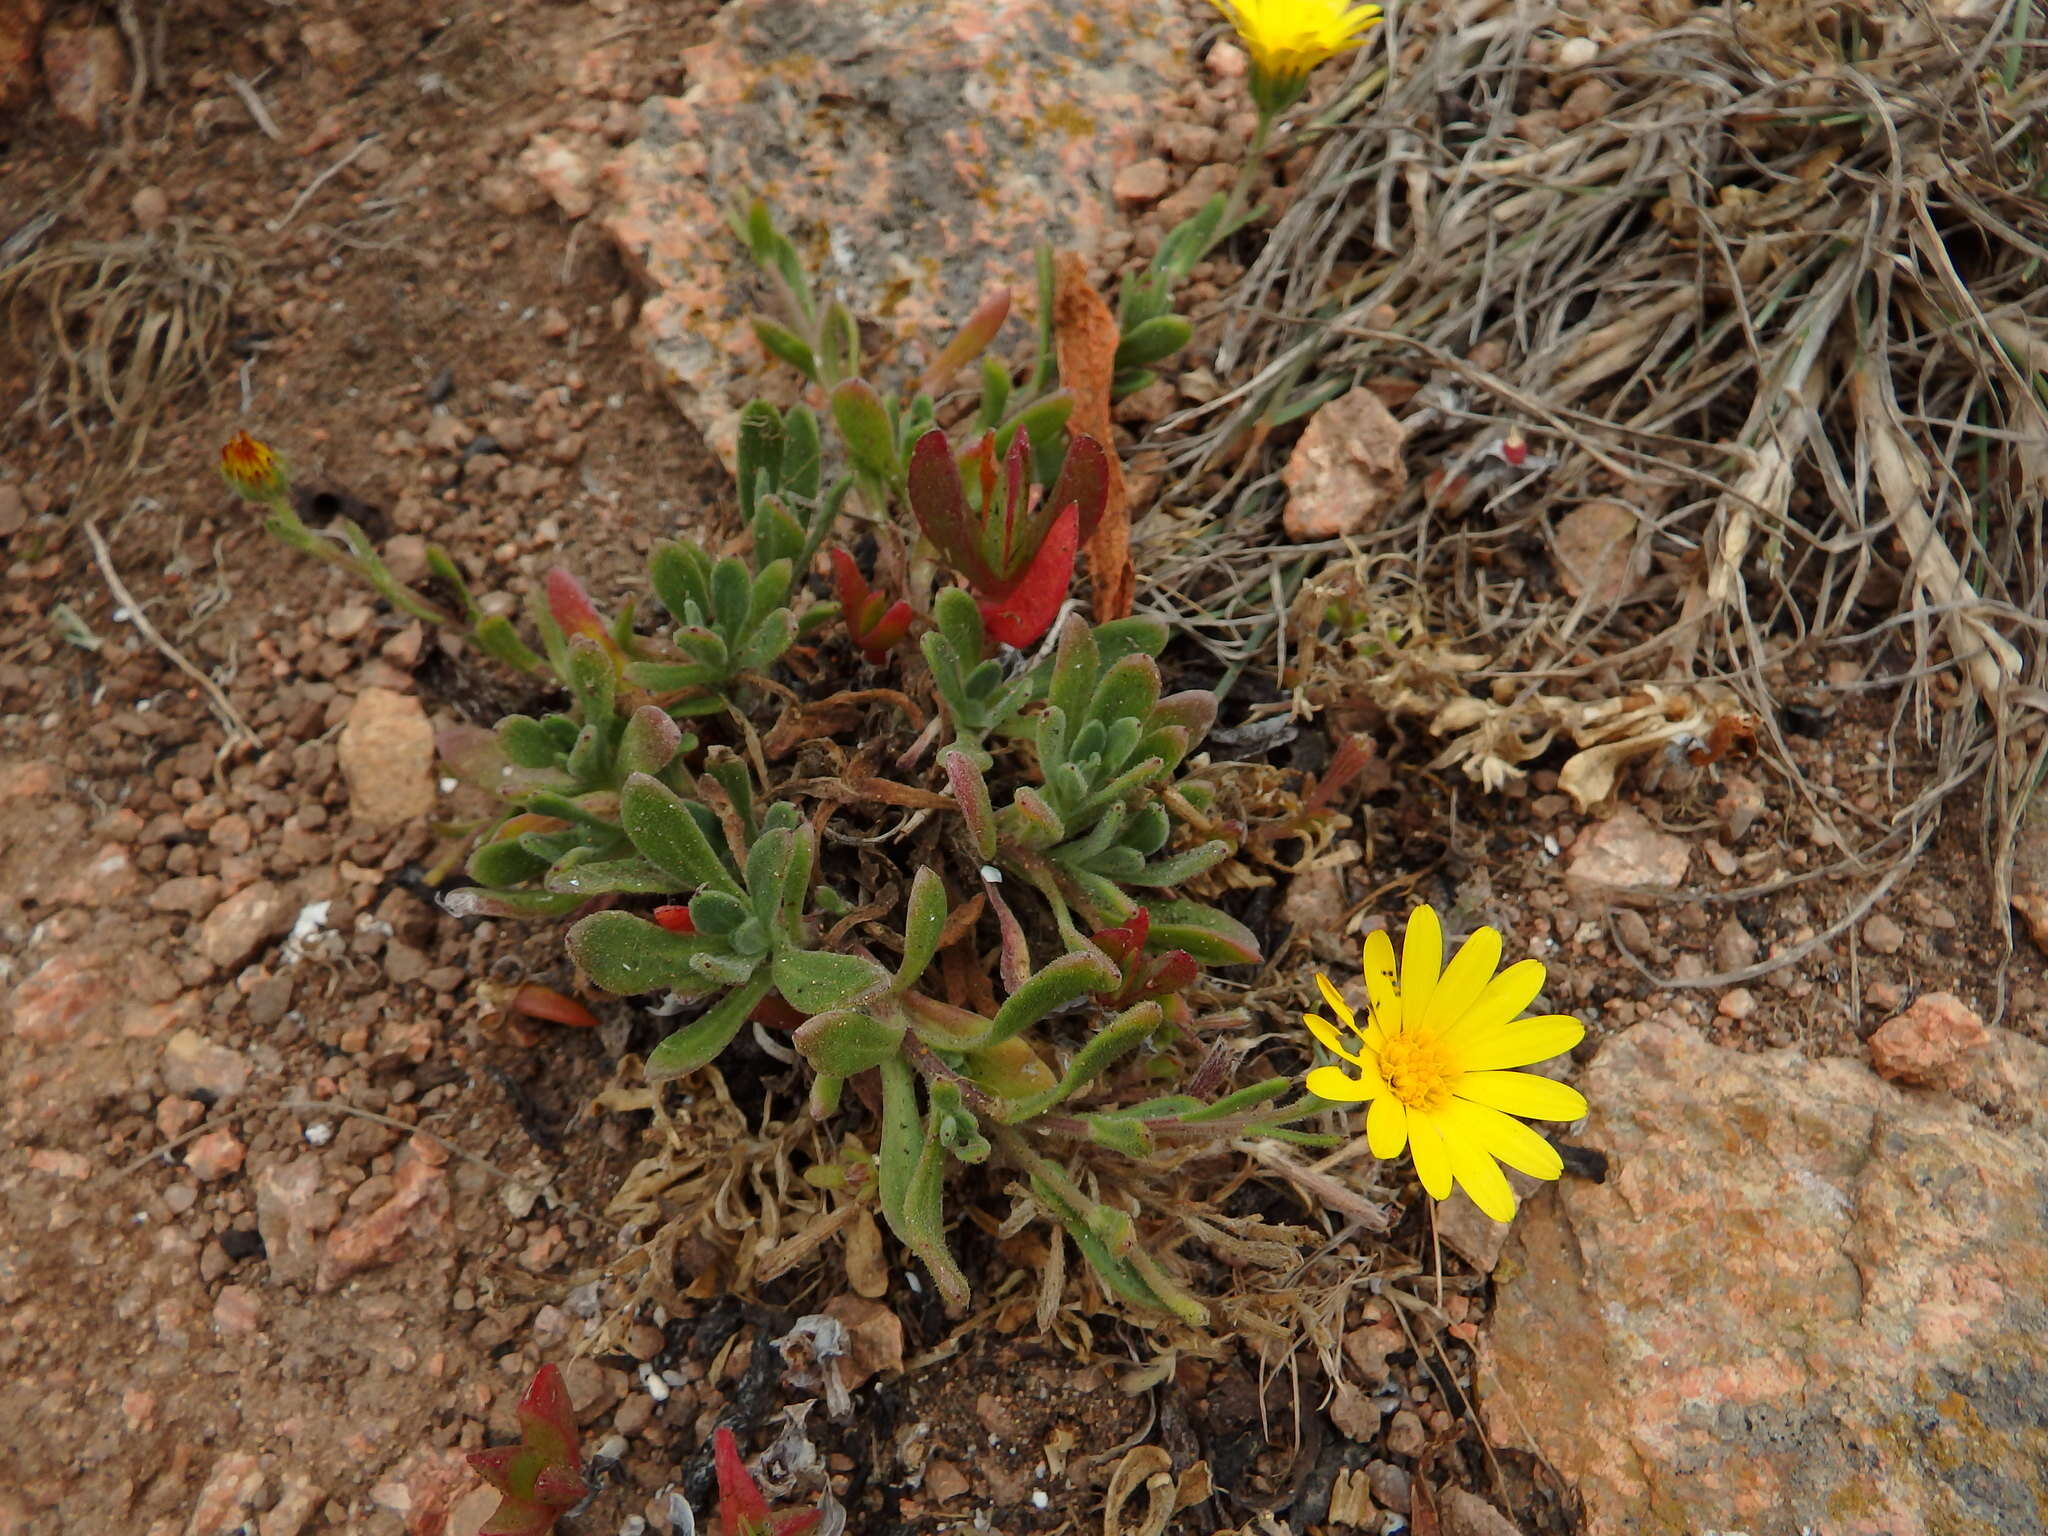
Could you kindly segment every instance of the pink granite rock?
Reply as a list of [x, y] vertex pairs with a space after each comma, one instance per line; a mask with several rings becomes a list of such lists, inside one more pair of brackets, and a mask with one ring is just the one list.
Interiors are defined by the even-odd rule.
[[[1859, 1061], [1716, 1049], [1684, 1024], [1653, 1019], [1614, 1038], [1581, 1081], [1595, 1112], [1583, 1139], [1613, 1160], [1604, 1185], [1570, 1179], [1524, 1206], [1504, 1257], [1478, 1385], [1488, 1428], [1499, 1442], [1534, 1447], [1588, 1500], [1587, 1536], [1690, 1536], [1705, 1529], [1871, 1536], [2037, 1529], [2048, 1498], [2040, 1425], [2048, 1422], [2048, 1374], [2041, 1369], [2040, 1320], [2048, 1311], [2048, 1245], [2040, 1223], [2048, 1150], [2039, 1119], [2006, 1124], [1955, 1098], [1893, 1087]], [[2034, 1103], [2048, 1090], [2048, 1050], [1997, 1029], [2001, 1068]]]
[[[1187, 51], [1197, 32], [1186, 9], [1127, 0], [905, 0], [886, 6], [849, 6], [831, 0], [737, 0], [716, 13], [709, 42], [685, 52], [688, 92], [645, 104], [642, 134], [603, 171], [607, 228], [650, 291], [640, 315], [640, 338], [683, 411], [730, 466], [740, 407], [758, 392], [766, 369], [747, 319], [770, 299], [725, 223], [736, 201], [756, 192], [769, 202], [824, 293], [839, 295], [864, 323], [884, 381], [902, 383], [928, 358], [911, 337], [940, 346], [989, 290], [1002, 285], [1028, 303], [1035, 246], [1043, 239], [1091, 258], [1114, 215], [1109, 191], [1119, 172], [1148, 156], [1155, 109], [1193, 74]], [[1029, 333], [1014, 318], [1005, 340], [1014, 345]]]
[[1923, 993], [1903, 1012], [1883, 1023], [1868, 1039], [1871, 1063], [1879, 1075], [1889, 1080], [1930, 1087], [1942, 1087], [1957, 1079], [1962, 1057], [1988, 1043], [1990, 1038], [1982, 1018], [1960, 999], [1946, 992]]

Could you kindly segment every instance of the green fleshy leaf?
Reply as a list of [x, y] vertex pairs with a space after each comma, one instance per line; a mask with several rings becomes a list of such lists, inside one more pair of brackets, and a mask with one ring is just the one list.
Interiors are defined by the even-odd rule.
[[914, 985], [936, 955], [948, 910], [948, 901], [943, 879], [933, 867], [926, 865], [920, 867], [913, 878], [904, 920], [904, 951], [894, 978], [894, 989], [899, 993]]
[[1123, 333], [1113, 361], [1118, 368], [1144, 368], [1161, 361], [1184, 348], [1192, 338], [1192, 325], [1179, 315], [1167, 314], [1151, 318]]
[[751, 317], [752, 330], [764, 350], [774, 357], [794, 367], [815, 383], [819, 377], [818, 361], [811, 346], [792, 330], [761, 317]]
[[444, 911], [455, 918], [549, 918], [565, 916], [585, 903], [585, 898], [536, 890], [518, 890], [463, 887], [446, 893], [440, 900]]
[[750, 919], [752, 914], [747, 903], [723, 891], [704, 889], [698, 891], [687, 904], [692, 924], [698, 933], [711, 937], [728, 938]]
[[594, 850], [578, 850], [559, 861], [547, 874], [544, 884], [549, 891], [589, 897], [617, 893], [640, 894], [667, 894], [675, 891], [675, 881], [666, 873], [641, 857], [603, 858]]
[[1051, 1014], [1096, 992], [1108, 991], [1121, 980], [1116, 970], [1099, 951], [1073, 952], [1054, 960], [1031, 976], [1004, 1003], [995, 1018], [987, 1044], [1000, 1043]]
[[471, 633], [479, 647], [496, 659], [525, 673], [539, 673], [545, 666], [544, 660], [521, 641], [509, 619], [501, 615], [492, 615], [478, 619]]
[[1256, 937], [1245, 926], [1218, 910], [1190, 901], [1178, 900], [1148, 905], [1150, 916], [1150, 946], [1161, 950], [1184, 949], [1204, 965], [1250, 964], [1259, 962], [1261, 955]]
[[864, 379], [848, 378], [832, 389], [828, 403], [851, 461], [861, 470], [885, 482], [894, 483], [902, 473], [895, 445], [895, 431], [880, 396]]
[[1060, 633], [1047, 694], [1047, 706], [1061, 711], [1071, 726], [1077, 726], [1088, 717], [1088, 707], [1094, 697], [1099, 671], [1099, 652], [1090, 626], [1077, 615], [1070, 615]]
[[818, 420], [808, 407], [798, 404], [785, 413], [782, 420], [783, 440], [782, 461], [777, 482], [778, 488], [798, 498], [807, 505], [816, 502], [821, 485], [822, 467], [822, 444]]
[[1124, 1012], [1098, 1032], [1076, 1053], [1060, 1083], [1042, 1093], [1012, 1102], [1003, 1109], [1003, 1122], [1015, 1125], [1036, 1117], [1071, 1097], [1152, 1036], [1162, 1023], [1162, 1012], [1155, 1002], [1143, 1002]]
[[674, 933], [633, 914], [612, 910], [589, 915], [572, 926], [567, 940], [571, 956], [599, 988], [620, 995], [635, 995], [665, 988], [696, 995], [706, 990], [703, 977], [691, 964], [694, 959], [713, 950], [721, 941], [703, 935]]
[[682, 747], [683, 733], [672, 717], [655, 705], [641, 705], [630, 717], [621, 735], [616, 761], [622, 779], [636, 773], [661, 774]]
[[500, 720], [495, 728], [498, 741], [508, 759], [518, 767], [536, 770], [552, 768], [559, 764], [562, 754], [553, 733], [539, 721], [524, 715], [510, 715]]
[[758, 975], [729, 994], [695, 1021], [672, 1033], [649, 1053], [643, 1069], [648, 1080], [658, 1082], [686, 1074], [714, 1060], [737, 1034], [751, 1011], [763, 1000], [773, 983], [764, 975]]
[[916, 1168], [923, 1134], [922, 1118], [918, 1109], [915, 1070], [899, 1056], [883, 1060], [878, 1067], [883, 1093], [880, 1145], [877, 1154], [878, 1191], [883, 1212], [893, 1230], [902, 1217], [906, 1193]]
[[885, 1021], [855, 1010], [838, 1010], [815, 1015], [794, 1032], [793, 1043], [815, 1070], [831, 1076], [846, 1077], [874, 1068], [898, 1055], [906, 1029], [900, 1021]]
[[1096, 1114], [1081, 1117], [1091, 1141], [1133, 1158], [1149, 1155], [1154, 1150], [1153, 1139], [1142, 1123], [1112, 1115]]
[[1290, 1079], [1277, 1077], [1247, 1087], [1205, 1106], [1178, 1114], [1179, 1123], [1190, 1125], [1205, 1124], [1244, 1114], [1286, 1093], [1291, 1086]]
[[[1225, 861], [1233, 851], [1231, 843], [1221, 840], [1213, 840], [1162, 859], [1143, 864], [1134, 872], [1118, 873], [1100, 865], [1099, 869], [1126, 884], [1147, 887], [1171, 887], [1181, 885]], [[1135, 849], [1127, 849], [1132, 855], [1140, 857]]]
[[529, 852], [515, 837], [481, 845], [469, 857], [464, 868], [470, 878], [485, 886], [502, 887], [523, 885], [542, 876], [549, 868], [549, 860]]
[[795, 640], [797, 632], [796, 616], [786, 608], [769, 613], [738, 650], [735, 660], [740, 671], [762, 672], [784, 653]]
[[691, 890], [706, 886], [740, 898], [744, 893], [683, 799], [653, 777], [640, 773], [628, 779], [619, 795], [621, 823], [638, 851]]
[[778, 950], [772, 963], [775, 986], [789, 1005], [808, 1016], [846, 1007], [862, 996], [888, 987], [891, 977], [879, 964], [864, 957], [786, 947]]
[[1157, 664], [1151, 657], [1141, 653], [1125, 657], [1102, 672], [1085, 718], [1089, 723], [1099, 723], [1106, 731], [1116, 722], [1126, 718], [1143, 719], [1150, 716], [1159, 699], [1160, 679]]

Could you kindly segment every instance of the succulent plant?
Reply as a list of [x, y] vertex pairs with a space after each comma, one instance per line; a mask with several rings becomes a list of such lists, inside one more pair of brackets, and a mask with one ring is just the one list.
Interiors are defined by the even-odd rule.
[[546, 1536], [558, 1518], [592, 1492], [583, 1475], [573, 1410], [560, 1370], [550, 1362], [540, 1368], [521, 1397], [515, 1410], [522, 1434], [522, 1444], [467, 1453], [468, 1464], [502, 1495], [496, 1508], [479, 1529], [480, 1536]]
[[[364, 539], [344, 560], [399, 605], [467, 629], [482, 648], [567, 691], [562, 707], [444, 736], [443, 755], [505, 802], [466, 859], [472, 885], [444, 898], [453, 912], [569, 917], [568, 951], [590, 987], [619, 996], [661, 993], [690, 1015], [644, 1058], [656, 1081], [707, 1067], [752, 1019], [784, 1026], [811, 1073], [812, 1113], [873, 1111], [868, 1197], [952, 1305], [966, 1302], [969, 1284], [946, 1240], [945, 1193], [955, 1164], [1005, 1163], [1125, 1301], [1199, 1322], [1207, 1313], [1147, 1247], [1138, 1224], [1075, 1168], [1092, 1154], [1144, 1157], [1160, 1144], [1259, 1135], [1311, 1140], [1292, 1125], [1321, 1106], [1274, 1079], [1213, 1100], [1159, 1090], [1186, 1071], [1180, 1054], [1208, 1023], [1191, 1006], [1204, 967], [1256, 962], [1255, 936], [1226, 914], [1174, 894], [1234, 852], [1212, 817], [1209, 787], [1185, 771], [1217, 708], [1209, 693], [1163, 691], [1164, 623], [1066, 617], [1051, 656], [1018, 655], [1049, 632], [1068, 596], [1078, 547], [1104, 515], [1112, 472], [1105, 444], [1067, 429], [1074, 403], [1057, 388], [1049, 260], [1041, 260], [1037, 360], [1020, 374], [986, 355], [1009, 311], [995, 294], [938, 350], [908, 399], [887, 398], [862, 376], [858, 329], [842, 303], [819, 301], [788, 242], [757, 203], [734, 225], [784, 296], [787, 322], [757, 322], [761, 343], [821, 388], [826, 413], [754, 403], [740, 417], [737, 512], [751, 542], [737, 555], [668, 540], [650, 554], [648, 580], [671, 626], [644, 634], [630, 607], [609, 621], [567, 572], [552, 572], [527, 607], [538, 650], [474, 603], [450, 560], [429, 556], [452, 609], [392, 584]], [[927, 828], [899, 922], [876, 885], [876, 861], [820, 838], [839, 805], [911, 806]], [[798, 643], [837, 614], [870, 665], [889, 666], [918, 623], [924, 669], [906, 667], [891, 686], [807, 699], [768, 672], [822, 684], [828, 656]], [[1119, 384], [1186, 340], [1162, 299], [1215, 222], [1174, 243], [1159, 283], [1128, 293]], [[860, 717], [881, 698], [922, 731], [907, 751], [817, 745], [846, 775], [774, 776], [774, 753]], [[878, 593], [844, 548], [829, 549], [837, 603], [801, 597], [855, 490], [910, 598]], [[945, 946], [971, 939], [982, 912], [994, 921], [1001, 996], [964, 987]], [[980, 359], [963, 450], [937, 424], [937, 396]], [[276, 462], [244, 449], [225, 468], [238, 491], [278, 508]], [[934, 553], [965, 585], [940, 585], [923, 621], [911, 604], [934, 586]], [[787, 706], [763, 747], [762, 712]], [[1043, 921], [1012, 906], [1042, 897]], [[825, 484], [835, 452], [847, 471]]]
[[998, 473], [998, 435], [987, 431], [969, 454], [957, 462], [945, 433], [935, 429], [917, 439], [907, 472], [909, 504], [922, 530], [974, 592], [988, 633], [1002, 644], [1030, 646], [1049, 629], [1070, 588], [1077, 548], [1093, 533], [1105, 507], [1110, 482], [1103, 445], [1082, 434], [1069, 438], [1043, 488], [1033, 471], [1051, 455], [1038, 453], [1025, 430], [1012, 433]]

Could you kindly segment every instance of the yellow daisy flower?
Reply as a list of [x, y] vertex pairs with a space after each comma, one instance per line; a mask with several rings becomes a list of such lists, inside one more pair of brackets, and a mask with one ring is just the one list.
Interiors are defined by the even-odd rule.
[[1357, 4], [1352, 0], [1211, 0], [1236, 29], [1251, 58], [1250, 84], [1253, 100], [1263, 113], [1275, 114], [1301, 99], [1309, 72], [1335, 55], [1362, 46], [1365, 34], [1380, 22], [1383, 8], [1376, 4]]
[[1372, 1154], [1386, 1160], [1409, 1148], [1419, 1180], [1432, 1199], [1445, 1199], [1457, 1183], [1490, 1218], [1508, 1222], [1517, 1204], [1500, 1163], [1538, 1178], [1556, 1179], [1563, 1166], [1555, 1148], [1514, 1116], [1551, 1121], [1574, 1121], [1587, 1113], [1587, 1102], [1577, 1090], [1542, 1076], [1511, 1070], [1566, 1053], [1584, 1037], [1583, 1024], [1568, 1015], [1520, 1016], [1543, 988], [1545, 967], [1526, 959], [1495, 975], [1502, 953], [1501, 934], [1491, 927], [1478, 928], [1445, 966], [1441, 924], [1431, 906], [1417, 907], [1407, 926], [1398, 974], [1392, 941], [1384, 930], [1367, 935], [1363, 953], [1367, 1006], [1363, 1025], [1328, 978], [1318, 972], [1316, 982], [1336, 1022], [1312, 1013], [1303, 1018], [1314, 1038], [1351, 1067], [1315, 1067], [1304, 1081], [1309, 1092], [1330, 1101], [1367, 1103], [1366, 1134]]

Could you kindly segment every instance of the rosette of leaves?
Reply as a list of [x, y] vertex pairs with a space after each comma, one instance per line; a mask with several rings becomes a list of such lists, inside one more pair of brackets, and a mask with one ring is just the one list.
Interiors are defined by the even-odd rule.
[[957, 461], [945, 433], [935, 429], [921, 436], [912, 451], [907, 480], [908, 501], [921, 529], [973, 591], [989, 636], [1019, 647], [1034, 643], [1048, 630], [1071, 586], [1077, 550], [1094, 532], [1106, 505], [1109, 485], [1107, 454], [1094, 438], [1077, 434], [1039, 446], [1022, 430], [1011, 435], [1006, 452], [994, 432], [986, 432], [971, 451]]
[[812, 895], [817, 836], [793, 804], [780, 801], [758, 815], [745, 765], [729, 757], [708, 768], [697, 798], [686, 798], [653, 774], [634, 775], [619, 795], [620, 823], [630, 851], [612, 859], [589, 854], [549, 873], [552, 884], [574, 883], [584, 895], [616, 892], [687, 894], [686, 922], [659, 922], [619, 909], [586, 915], [570, 929], [568, 944], [573, 959], [598, 987], [621, 996], [665, 990], [682, 1000], [711, 1003], [702, 1015], [672, 1033], [649, 1054], [645, 1070], [656, 1080], [679, 1076], [713, 1060], [772, 992], [801, 1017], [836, 1008], [872, 985], [875, 967], [861, 957], [817, 950], [816, 901], [844, 910], [827, 891]]
[[[1053, 667], [1050, 658], [1034, 666], [1011, 665], [987, 655], [989, 636], [978, 604], [964, 588], [942, 588], [933, 601], [934, 626], [919, 641], [935, 688], [953, 731], [953, 745], [985, 770], [993, 763], [983, 745], [992, 734], [1013, 735], [1024, 729], [1015, 724], [1024, 710], [1045, 698]], [[1097, 625], [1093, 629], [1100, 664], [1107, 665], [1137, 651], [1156, 657], [1168, 641], [1167, 627], [1154, 618], [1136, 616]]]
[[514, 1409], [522, 1438], [520, 1444], [468, 1452], [465, 1461], [501, 1496], [497, 1505], [479, 1529], [479, 1536], [547, 1536], [559, 1518], [593, 1492], [585, 1476], [572, 1405], [559, 1368], [549, 1362], [537, 1371]]
[[[1098, 929], [1129, 923], [1140, 906], [1125, 888], [1156, 890], [1181, 885], [1231, 856], [1232, 844], [1218, 838], [1173, 851], [1168, 790], [1198, 813], [1211, 802], [1205, 784], [1176, 781], [1177, 770], [1214, 721], [1215, 695], [1198, 689], [1163, 697], [1155, 654], [1165, 638], [1136, 628], [1116, 634], [1120, 654], [1107, 661], [1093, 629], [1076, 615], [1064, 627], [1045, 687], [1044, 708], [1014, 721], [1012, 730], [1034, 749], [1042, 782], [1018, 787], [1000, 811], [994, 807], [984, 770], [965, 750], [951, 749], [941, 757], [967, 830], [982, 858], [1024, 877], [1047, 898], [1062, 933], [1075, 946], [1086, 942], [1074, 914]], [[1148, 902], [1151, 944], [1162, 949], [1182, 948], [1204, 963], [1253, 963], [1260, 957], [1256, 941], [1243, 926], [1223, 913], [1191, 901]]]

